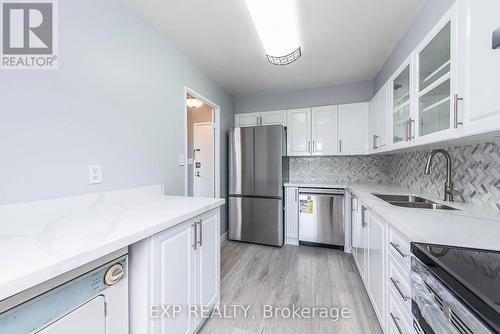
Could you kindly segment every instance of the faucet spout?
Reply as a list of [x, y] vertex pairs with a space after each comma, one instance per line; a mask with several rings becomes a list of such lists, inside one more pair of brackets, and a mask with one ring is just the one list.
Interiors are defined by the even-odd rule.
[[436, 154], [440, 153], [445, 156], [447, 165], [446, 172], [447, 172], [446, 179], [444, 196], [444, 200], [452, 202], [454, 201], [454, 186], [452, 180], [452, 161], [449, 153], [444, 150], [440, 149], [434, 149], [430, 154], [427, 159], [427, 160], [424, 172], [425, 175], [430, 175], [432, 164], [433, 159]]

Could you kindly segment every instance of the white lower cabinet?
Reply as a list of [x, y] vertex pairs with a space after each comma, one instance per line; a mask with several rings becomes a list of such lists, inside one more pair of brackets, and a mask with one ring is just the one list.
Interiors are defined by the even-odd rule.
[[[202, 325], [204, 318], [189, 315], [190, 308], [200, 314], [204, 310], [209, 310], [218, 304], [220, 296], [220, 235], [220, 218], [219, 209], [214, 209], [194, 219], [184, 222], [135, 244], [130, 247], [130, 333], [134, 334], [187, 333], [194, 333]], [[178, 307], [179, 312], [173, 316], [174, 307]], [[163, 311], [170, 305], [168, 314]]]
[[368, 215], [368, 262], [369, 274], [367, 282], [368, 286], [368, 290], [377, 316], [384, 329], [384, 323], [386, 288], [385, 273], [386, 251], [385, 236], [386, 226], [385, 221], [369, 210]]
[[299, 195], [299, 191], [298, 187], [286, 187], [285, 194], [285, 226], [286, 240], [286, 244], [298, 245], [298, 215], [299, 205], [298, 201]]
[[412, 316], [411, 311], [410, 266], [409, 261], [410, 255], [410, 239], [405, 236], [395, 229], [375, 212], [361, 202], [362, 200], [353, 195], [351, 211], [352, 251], [354, 260], [369, 296], [371, 302], [384, 333], [410, 334]]

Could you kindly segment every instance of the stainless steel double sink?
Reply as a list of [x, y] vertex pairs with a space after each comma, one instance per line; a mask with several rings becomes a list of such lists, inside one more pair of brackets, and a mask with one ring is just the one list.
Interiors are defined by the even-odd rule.
[[458, 209], [442, 204], [437, 203], [420, 197], [409, 195], [396, 195], [376, 194], [372, 194], [379, 198], [392, 205], [401, 207], [412, 208], [424, 209], [439, 210], [458, 210]]

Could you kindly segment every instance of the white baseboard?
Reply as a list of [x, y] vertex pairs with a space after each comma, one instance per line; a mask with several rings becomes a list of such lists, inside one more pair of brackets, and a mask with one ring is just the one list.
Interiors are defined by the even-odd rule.
[[225, 240], [228, 240], [228, 236], [229, 232], [228, 231], [226, 232], [220, 236], [220, 240], [221, 242]]

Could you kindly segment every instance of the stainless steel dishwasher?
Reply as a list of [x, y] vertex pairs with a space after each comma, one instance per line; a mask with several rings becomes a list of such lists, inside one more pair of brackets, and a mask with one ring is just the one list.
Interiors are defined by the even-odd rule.
[[344, 190], [340, 189], [308, 188], [299, 188], [299, 244], [311, 246], [319, 246], [332, 248], [343, 249], [345, 244], [344, 217]]

